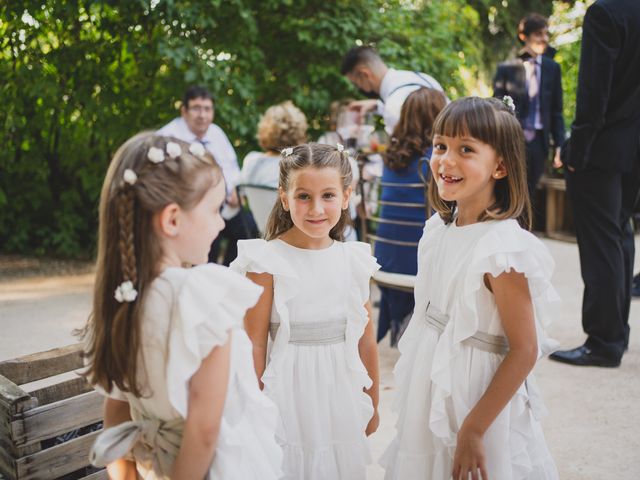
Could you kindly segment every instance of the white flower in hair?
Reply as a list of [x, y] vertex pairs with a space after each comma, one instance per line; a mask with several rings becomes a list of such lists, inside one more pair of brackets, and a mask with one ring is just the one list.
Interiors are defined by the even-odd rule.
[[166, 151], [170, 158], [175, 158], [181, 155], [182, 151], [180, 145], [174, 142], [168, 142], [166, 146]]
[[163, 150], [159, 148], [155, 147], [150, 147], [149, 151], [147, 156], [149, 160], [155, 164], [157, 164], [163, 162], [165, 158], [165, 155]]
[[288, 157], [288, 156], [293, 154], [293, 149], [292, 147], [288, 147], [288, 148], [283, 149], [281, 153], [284, 157]]
[[202, 144], [198, 142], [195, 142], [190, 144], [189, 151], [193, 155], [201, 157], [205, 155], [205, 148]]
[[505, 95], [502, 100], [505, 105], [513, 112], [515, 112], [515, 105], [513, 100], [511, 96]]
[[343, 147], [345, 146], [339, 143], [337, 143], [337, 149], [339, 153], [343, 152], [345, 147]]
[[138, 177], [134, 171], [130, 169], [126, 169], [124, 172], [123, 177], [124, 181], [128, 184], [133, 185], [136, 183]]
[[135, 301], [138, 293], [133, 286], [133, 283], [130, 281], [125, 281], [116, 288], [114, 297], [119, 303], [126, 302], [131, 302]]

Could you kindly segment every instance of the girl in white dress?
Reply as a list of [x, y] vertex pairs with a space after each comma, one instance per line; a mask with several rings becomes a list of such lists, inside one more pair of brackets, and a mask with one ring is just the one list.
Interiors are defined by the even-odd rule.
[[378, 267], [366, 243], [340, 241], [349, 219], [348, 206], [352, 176], [348, 155], [341, 147], [311, 143], [283, 149], [280, 165], [279, 198], [269, 218], [265, 240], [249, 240], [238, 242], [239, 257], [230, 265], [265, 289], [258, 304], [247, 313], [245, 327], [253, 343], [255, 369], [267, 395], [278, 405], [282, 419], [282, 429], [278, 437], [284, 449], [284, 477], [289, 480], [364, 480], [366, 465], [371, 462], [366, 437], [377, 429], [378, 379], [377, 347], [370, 318], [369, 285], [371, 275]]
[[105, 396], [104, 431], [99, 435], [90, 455], [93, 464], [108, 467], [110, 478], [181, 479], [278, 479], [281, 475], [282, 452], [274, 437], [278, 420], [277, 408], [260, 390], [254, 374], [250, 341], [241, 326], [246, 310], [257, 302], [261, 289], [237, 273], [215, 264], [188, 268], [182, 266], [206, 263], [209, 247], [225, 224], [219, 213], [226, 191], [219, 166], [199, 143], [189, 145], [178, 140], [145, 133], [132, 138], [119, 148], [108, 170], [101, 194], [99, 240], [93, 311], [85, 330], [87, 366], [86, 376]]
[[487, 480], [558, 479], [558, 472], [546, 446], [539, 420], [544, 409], [530, 373], [539, 357], [555, 347], [544, 333], [544, 305], [557, 297], [550, 283], [554, 263], [544, 245], [528, 231], [530, 208], [525, 177], [524, 137], [507, 96], [504, 101], [471, 97], [451, 102], [435, 121], [429, 197], [436, 214], [427, 221], [418, 251], [418, 271], [415, 290], [416, 307], [409, 325], [398, 345], [401, 355], [394, 371], [398, 392], [395, 407], [398, 412], [397, 435], [380, 462], [386, 467], [386, 479], [418, 480], [479, 479]]

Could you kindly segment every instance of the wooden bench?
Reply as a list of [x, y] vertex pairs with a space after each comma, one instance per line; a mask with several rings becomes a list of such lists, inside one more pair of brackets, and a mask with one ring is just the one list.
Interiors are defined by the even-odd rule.
[[546, 195], [545, 233], [550, 238], [565, 241], [576, 242], [572, 211], [566, 196], [566, 184], [564, 178], [556, 178], [543, 176], [538, 184], [545, 189]]
[[[89, 465], [89, 451], [101, 428], [103, 399], [84, 379], [76, 374], [68, 374], [82, 367], [81, 344], [69, 346], [0, 362], [0, 477], [7, 480], [56, 479], [107, 479], [106, 471], [95, 469]], [[66, 378], [45, 386], [30, 387], [25, 384], [66, 373]], [[62, 436], [73, 437], [66, 441]]]

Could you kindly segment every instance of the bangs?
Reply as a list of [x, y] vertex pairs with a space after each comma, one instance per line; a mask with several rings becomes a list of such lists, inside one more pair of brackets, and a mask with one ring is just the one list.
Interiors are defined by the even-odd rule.
[[[499, 150], [499, 132], [497, 115], [499, 114], [492, 104], [494, 99], [485, 99], [477, 97], [468, 97], [449, 103], [442, 111], [435, 120], [433, 134], [451, 137], [472, 137]], [[497, 103], [502, 103], [496, 100]]]

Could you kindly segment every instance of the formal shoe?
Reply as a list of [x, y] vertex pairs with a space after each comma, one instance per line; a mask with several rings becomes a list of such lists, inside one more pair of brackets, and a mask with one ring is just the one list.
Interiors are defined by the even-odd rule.
[[618, 367], [620, 364], [620, 359], [614, 359], [597, 353], [584, 345], [571, 350], [559, 351], [552, 353], [549, 357], [552, 360], [576, 366], [588, 366], [611, 367]]
[[634, 282], [631, 293], [632, 297], [636, 297], [634, 298], [640, 297], [640, 284], [638, 284]]

